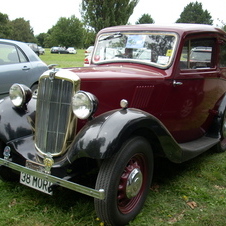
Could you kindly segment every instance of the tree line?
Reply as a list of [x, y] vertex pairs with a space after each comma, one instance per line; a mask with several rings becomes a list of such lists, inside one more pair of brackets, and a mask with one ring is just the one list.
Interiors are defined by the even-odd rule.
[[[29, 21], [27, 21], [23, 18], [18, 18], [14, 20], [10, 21], [7, 14], [0, 13], [0, 38], [4, 38], [26, 42], [34, 42], [44, 47], [61, 46], [67, 46], [65, 47], [73, 46], [77, 48], [86, 48], [86, 47], [94, 44], [95, 37], [98, 31], [105, 27], [128, 24], [128, 21], [139, 1], [140, 0], [111, 0], [110, 2], [107, 0], [83, 0], [80, 6], [81, 20], [72, 15], [70, 18], [61, 17], [52, 28], [48, 29], [47, 33], [42, 33], [34, 37], [34, 32]], [[203, 9], [202, 4], [196, 1], [188, 4], [181, 13], [179, 18], [174, 22], [179, 23], [190, 23], [207, 24], [212, 25], [213, 23], [212, 17], [208, 11]], [[155, 23], [154, 19], [152, 18], [150, 14], [142, 14], [135, 24]], [[224, 23], [223, 29], [226, 30], [226, 26]]]

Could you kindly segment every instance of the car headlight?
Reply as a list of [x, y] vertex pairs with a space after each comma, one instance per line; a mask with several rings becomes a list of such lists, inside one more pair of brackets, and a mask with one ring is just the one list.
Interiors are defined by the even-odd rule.
[[95, 112], [97, 108], [98, 102], [97, 98], [92, 94], [87, 92], [82, 91], [79, 91], [73, 96], [72, 101], [72, 108], [75, 115], [80, 119], [86, 119], [92, 116]]
[[23, 107], [27, 106], [26, 105], [30, 100], [32, 96], [32, 91], [27, 86], [20, 84], [13, 84], [10, 89], [9, 91], [9, 95], [12, 102], [14, 106], [23, 108]]

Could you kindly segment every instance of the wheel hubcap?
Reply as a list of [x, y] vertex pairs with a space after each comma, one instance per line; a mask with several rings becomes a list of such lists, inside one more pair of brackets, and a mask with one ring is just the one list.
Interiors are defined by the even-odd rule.
[[127, 164], [121, 176], [118, 188], [118, 192], [117, 197], [118, 201], [118, 207], [121, 212], [125, 214], [126, 214], [132, 211], [136, 206], [142, 196], [144, 188], [145, 188], [144, 183], [144, 182], [147, 178], [147, 169], [146, 160], [142, 154], [137, 154], [132, 157]]
[[136, 169], [133, 170], [128, 177], [126, 188], [126, 196], [130, 199], [136, 196], [140, 190], [142, 185], [143, 179], [142, 173], [141, 170], [136, 168]]

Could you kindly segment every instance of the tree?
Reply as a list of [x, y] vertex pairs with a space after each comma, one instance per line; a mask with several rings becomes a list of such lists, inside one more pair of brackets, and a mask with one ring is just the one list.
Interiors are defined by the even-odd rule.
[[151, 17], [151, 15], [147, 14], [143, 14], [138, 20], [136, 23], [137, 24], [150, 24], [154, 23], [154, 21]]
[[184, 9], [182, 13], [180, 14], [180, 18], [175, 22], [178, 23], [189, 23], [204, 24], [208, 24], [212, 25], [213, 23], [212, 17], [211, 17], [210, 13], [206, 10], [204, 11], [202, 7], [202, 3], [198, 3], [196, 0], [196, 2], [192, 3], [194, 2], [189, 3]]
[[45, 45], [45, 41], [48, 35], [47, 33], [40, 33], [40, 34], [36, 36], [37, 42], [38, 40], [38, 45], [42, 46], [43, 47], [47, 47]]
[[82, 17], [84, 21], [84, 23], [93, 28], [96, 33], [103, 28], [106, 27], [118, 25], [123, 25], [127, 23], [129, 19], [129, 18], [132, 14], [135, 7], [138, 4], [139, 0], [110, 0], [112, 1], [106, 0], [82, 0], [81, 11]]
[[89, 47], [90, 46], [94, 45], [96, 34], [93, 29], [86, 29], [84, 34], [84, 38], [83, 43], [85, 48]]
[[35, 39], [33, 30], [30, 25], [30, 23], [29, 21], [25, 21], [24, 18], [18, 18], [14, 20], [10, 22], [10, 23], [12, 27], [12, 33], [10, 35], [10, 39], [16, 40], [24, 42], [36, 42], [36, 39]]
[[69, 18], [61, 17], [58, 21], [48, 32], [49, 36], [48, 37], [48, 45], [51, 46], [63, 46], [67, 47], [71, 46], [78, 47], [83, 47], [83, 44], [84, 30], [82, 22], [77, 18], [75, 16], [71, 16], [71, 18]]
[[11, 29], [9, 18], [8, 20], [8, 16], [9, 15], [0, 13], [0, 38], [9, 38], [11, 31], [12, 33], [12, 27]]

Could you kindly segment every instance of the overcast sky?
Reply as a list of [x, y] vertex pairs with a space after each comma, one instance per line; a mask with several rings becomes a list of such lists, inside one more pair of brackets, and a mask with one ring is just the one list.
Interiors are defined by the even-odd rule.
[[[10, 20], [13, 20], [21, 17], [25, 19], [30, 21], [30, 24], [34, 31], [35, 36], [40, 33], [46, 32], [54, 25], [55, 25], [60, 17], [70, 17], [74, 14], [77, 18], [81, 19], [80, 13], [79, 11], [81, 0], [66, 0], [62, 1], [50, 0], [39, 0], [37, 1], [25, 0], [9, 1], [6, 0], [1, 2], [0, 12], [8, 15]], [[156, 24], [162, 24], [173, 23], [179, 18], [181, 13], [188, 4], [196, 1], [188, 0], [140, 0], [137, 6], [135, 7], [133, 15], [130, 17], [129, 22], [133, 24], [145, 13], [150, 14], [154, 20]], [[226, 15], [225, 10], [226, 4], [226, 0], [196, 0], [200, 3], [202, 3], [203, 9], [208, 11], [211, 15], [215, 26], [219, 26], [223, 25], [219, 22], [218, 18], [226, 24]]]

